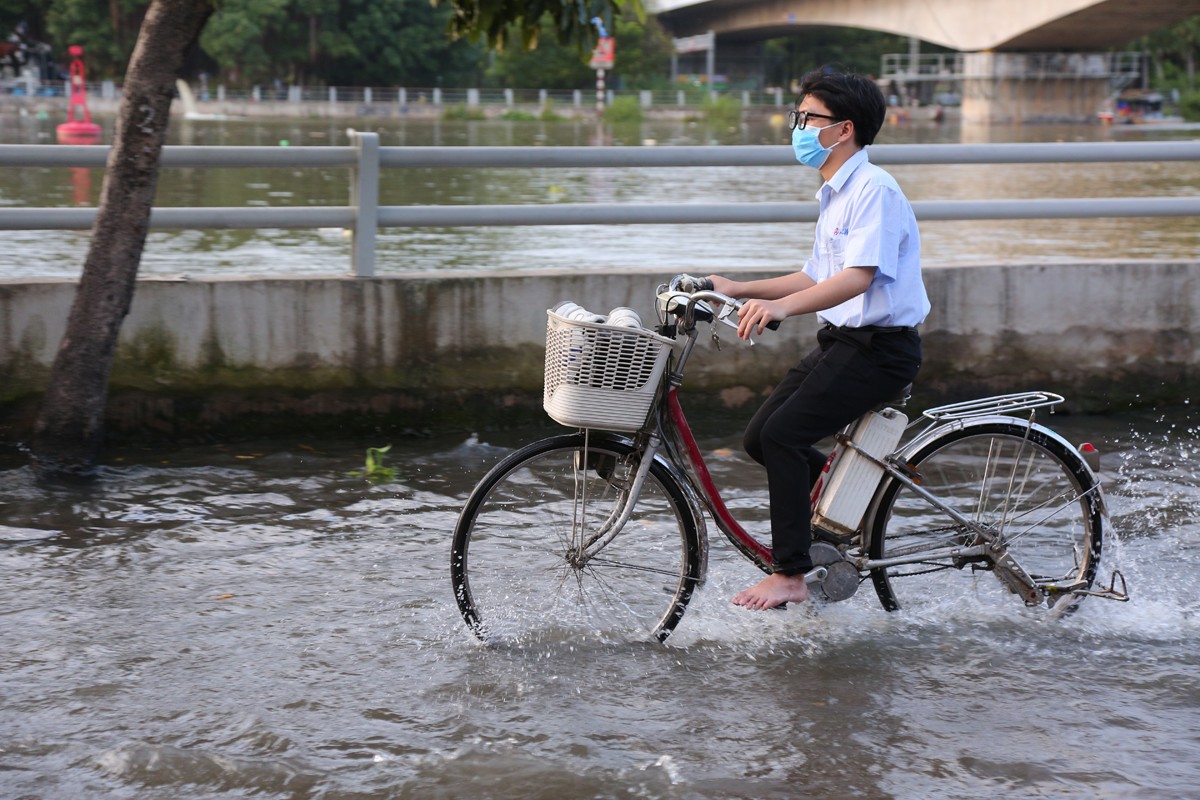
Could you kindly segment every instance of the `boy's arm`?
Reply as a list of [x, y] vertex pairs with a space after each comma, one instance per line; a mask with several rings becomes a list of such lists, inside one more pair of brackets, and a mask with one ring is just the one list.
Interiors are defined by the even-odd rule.
[[753, 299], [747, 302], [739, 312], [738, 336], [746, 340], [754, 333], [761, 334], [769, 322], [800, 314], [812, 313], [831, 308], [864, 293], [869, 287], [875, 275], [876, 267], [849, 267], [828, 279], [816, 284], [808, 278], [809, 286], [778, 299]]
[[715, 291], [737, 298], [759, 298], [767, 300], [776, 300], [816, 286], [815, 281], [803, 272], [796, 272], [791, 274], [765, 279], [750, 281], [736, 281], [717, 275], [707, 276], [712, 282]]

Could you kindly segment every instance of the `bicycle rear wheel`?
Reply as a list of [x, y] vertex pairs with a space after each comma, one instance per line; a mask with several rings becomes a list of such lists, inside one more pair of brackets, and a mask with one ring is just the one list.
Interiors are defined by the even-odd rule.
[[[918, 448], [907, 461], [919, 474], [919, 485], [963, 516], [994, 533], [1001, 532], [1010, 553], [1039, 586], [1079, 584], [1079, 588], [1091, 587], [1101, 557], [1103, 504], [1098, 481], [1069, 444], [1045, 428], [1016, 421], [981, 420], [958, 425]], [[882, 489], [868, 528], [870, 537], [868, 556], [873, 560], [901, 557], [946, 546], [969, 546], [977, 543], [977, 535], [894, 478]], [[986, 561], [967, 563], [946, 557], [872, 569], [871, 578], [882, 605], [888, 610], [953, 602], [964, 594], [1008, 596], [1010, 591], [998, 580], [974, 581], [970, 577], [991, 567]]]
[[581, 545], [593, 540], [620, 513], [641, 454], [626, 440], [601, 434], [576, 433], [539, 441], [512, 454], [490, 471], [472, 493], [460, 517], [453, 539], [451, 563], [452, 583], [460, 611], [471, 630], [483, 641], [523, 641], [592, 635], [604, 638], [653, 638], [663, 641], [678, 623], [701, 576], [702, 554], [696, 522], [682, 486], [664, 465], [655, 461], [629, 518], [613, 539], [592, 557], [580, 559]]

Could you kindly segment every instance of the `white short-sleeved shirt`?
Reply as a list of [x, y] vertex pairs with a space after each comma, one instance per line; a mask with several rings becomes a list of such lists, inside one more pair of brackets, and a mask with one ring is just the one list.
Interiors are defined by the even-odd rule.
[[820, 209], [812, 255], [802, 271], [815, 281], [821, 282], [849, 267], [876, 267], [875, 277], [866, 292], [839, 305], [818, 313], [818, 319], [839, 326], [915, 326], [923, 322], [931, 308], [921, 274], [919, 233], [911, 206], [892, 176], [869, 161], [866, 149], [862, 149], [849, 159], [816, 193]]

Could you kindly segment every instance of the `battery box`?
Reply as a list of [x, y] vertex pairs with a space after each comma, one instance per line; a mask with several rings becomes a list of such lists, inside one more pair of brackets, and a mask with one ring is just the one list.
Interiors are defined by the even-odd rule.
[[[835, 456], [824, 481], [824, 488], [814, 510], [813, 525], [840, 536], [852, 536], [859, 527], [884, 473], [884, 468], [848, 445], [839, 442]], [[877, 412], [869, 412], [857, 421], [849, 433], [849, 438], [862, 450], [879, 460], [894, 452], [908, 423], [907, 417], [896, 409], [887, 408]]]

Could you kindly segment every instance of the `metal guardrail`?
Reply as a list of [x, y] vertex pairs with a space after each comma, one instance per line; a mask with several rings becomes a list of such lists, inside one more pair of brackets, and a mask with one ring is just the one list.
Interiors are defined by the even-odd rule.
[[[590, 108], [595, 90], [482, 87], [374, 87], [302, 86], [237, 88], [218, 86], [211, 90], [197, 85], [191, 85], [195, 98], [206, 110], [216, 110], [236, 115], [237, 111], [226, 108], [227, 104], [286, 104], [311, 106], [324, 104], [369, 107], [379, 111], [393, 105], [403, 111], [416, 107], [427, 106], [441, 110], [451, 107], [479, 108], [503, 106], [514, 108], [519, 106], [557, 110]], [[681, 89], [608, 89], [608, 97], [636, 97], [643, 107], [699, 108], [715, 94], [706, 88], [694, 86]], [[777, 87], [752, 90], [731, 89], [714, 92], [719, 96], [732, 96], [748, 108], [778, 107], [791, 100], [793, 96]], [[23, 101], [49, 97], [64, 97], [70, 93], [65, 80], [22, 86], [21, 95], [0, 95], [0, 101]], [[89, 99], [115, 103], [121, 99], [124, 88], [113, 81], [84, 84]]]
[[[1075, 78], [1105, 78], [1127, 80], [1142, 76], [1143, 53], [1130, 51], [1093, 53], [1037, 52], [1007, 52], [996, 54], [1011, 64], [1018, 64], [1021, 68], [1016, 74], [1032, 80], [1040, 80], [1049, 77]], [[961, 52], [951, 53], [900, 53], [886, 54], [881, 57], [880, 81], [918, 82], [923, 81], [957, 82], [966, 79], [989, 79], [1000, 77], [995, 71], [973, 74], [968, 73], [966, 66], [967, 60]]]
[[[350, 147], [170, 146], [164, 148], [162, 167], [238, 168], [243, 167], [349, 168], [354, 173], [347, 207], [200, 207], [154, 208], [151, 229], [241, 229], [343, 227], [353, 231], [352, 272], [366, 278], [375, 274], [375, 240], [378, 227], [474, 227], [478, 226], [759, 223], [815, 221], [818, 211], [816, 202], [681, 204], [609, 204], [378, 206], [380, 170], [414, 168], [518, 168], [795, 167], [790, 147], [770, 146], [580, 147], [380, 147], [377, 133], [357, 133]], [[931, 144], [871, 146], [871, 160], [881, 165], [1200, 161], [1200, 141], [1036, 144]], [[912, 204], [919, 220], [1200, 216], [1200, 196], [1181, 197], [918, 201]], [[105, 167], [108, 146], [0, 145], [0, 167]], [[88, 230], [94, 223], [96, 208], [0, 208], [0, 230]]]

